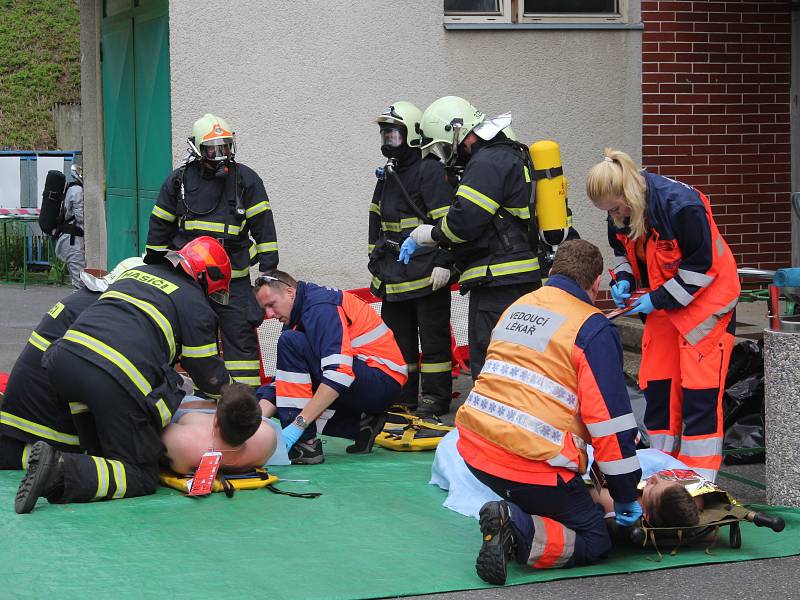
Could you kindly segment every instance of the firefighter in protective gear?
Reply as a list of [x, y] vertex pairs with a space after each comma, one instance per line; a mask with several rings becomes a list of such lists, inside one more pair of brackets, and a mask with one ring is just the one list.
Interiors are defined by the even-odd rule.
[[439, 244], [453, 248], [456, 266], [461, 273], [459, 280], [462, 293], [470, 292], [468, 323], [470, 363], [473, 379], [477, 378], [484, 361], [491, 331], [501, 313], [518, 297], [538, 287], [541, 281], [535, 240], [529, 238], [531, 213], [529, 205], [532, 193], [532, 170], [527, 147], [510, 140], [503, 132], [512, 122], [509, 114], [485, 122], [483, 113], [462, 98], [444, 97], [431, 104], [422, 115], [422, 153], [432, 153], [445, 161], [447, 166], [465, 164], [454, 202], [438, 225], [421, 224], [410, 235], [411, 243], [424, 246]]
[[66, 264], [70, 274], [72, 286], [77, 289], [82, 288], [81, 273], [86, 266], [84, 243], [84, 197], [82, 168], [78, 165], [72, 165], [71, 170], [73, 181], [67, 186], [62, 207], [63, 215], [63, 222], [60, 227], [60, 234], [55, 244], [55, 253], [57, 258]]
[[[442, 163], [431, 153], [424, 160], [420, 153], [419, 123], [423, 112], [409, 102], [399, 101], [387, 108], [376, 120], [380, 128], [382, 144], [381, 151], [389, 160], [379, 177], [369, 209], [369, 269], [372, 274], [371, 292], [383, 300], [381, 317], [393, 332], [407, 365], [409, 378], [399, 402], [417, 411], [420, 416], [442, 415], [448, 413], [452, 391], [450, 323], [450, 282], [453, 265], [452, 253], [440, 248], [432, 247], [416, 253], [408, 264], [398, 261], [399, 248], [412, 229], [423, 223], [437, 224], [446, 213], [453, 199], [454, 190], [447, 182]], [[421, 397], [417, 406], [421, 377]]]
[[621, 344], [617, 331], [593, 303], [598, 291], [603, 263], [599, 249], [584, 240], [572, 240], [559, 247], [546, 286], [519, 298], [504, 312], [493, 331], [486, 362], [476, 384], [455, 418], [459, 432], [458, 451], [476, 478], [506, 500], [485, 503], [480, 512], [480, 526], [484, 541], [475, 564], [480, 577], [491, 584], [504, 584], [508, 558], [537, 569], [589, 564], [601, 560], [612, 547], [602, 509], [593, 502], [580, 476], [587, 471], [586, 443], [592, 443], [595, 463], [606, 477], [619, 522], [625, 524], [640, 513], [636, 487], [642, 475], [634, 446], [637, 429], [624, 381]]
[[385, 411], [398, 397], [407, 379], [407, 367], [392, 332], [368, 304], [348, 292], [296, 280], [286, 273], [277, 270], [257, 279], [256, 298], [265, 311], [265, 318], [277, 318], [284, 326], [277, 345], [277, 366], [274, 384], [259, 390], [259, 395], [277, 406], [290, 458], [294, 464], [318, 464], [324, 461], [319, 433], [356, 440], [346, 451], [358, 454], [370, 452], [376, 436], [381, 432], [386, 418]]
[[270, 202], [261, 179], [253, 170], [235, 160], [235, 135], [226, 120], [211, 114], [207, 114], [195, 122], [189, 142], [190, 156], [187, 162], [171, 173], [165, 181], [151, 215], [147, 243], [148, 263], [169, 249], [180, 248], [187, 242], [199, 236], [208, 235], [221, 241], [230, 257], [232, 272], [229, 305], [213, 304], [219, 319], [223, 354], [228, 369], [236, 381], [255, 387], [260, 385], [260, 353], [256, 329], [262, 322], [262, 315], [253, 297], [249, 266], [257, 264], [259, 271], [264, 272], [278, 266], [278, 248]]
[[20, 470], [26, 467], [28, 453], [32, 444], [42, 439], [61, 451], [81, 452], [76, 424], [85, 410], [85, 404], [66, 404], [60, 401], [41, 363], [43, 352], [66, 332], [83, 310], [92, 305], [115, 279], [126, 270], [144, 264], [138, 256], [124, 260], [103, 278], [97, 278], [85, 272], [81, 273], [82, 287], [55, 304], [44, 316], [29, 338], [22, 352], [14, 363], [0, 411], [0, 469]]
[[210, 396], [218, 395], [222, 386], [231, 380], [217, 351], [217, 317], [208, 301], [225, 300], [230, 284], [230, 261], [223, 247], [213, 238], [198, 237], [160, 263], [126, 270], [92, 306], [84, 310], [69, 330], [46, 350], [42, 363], [62, 401], [71, 405], [82, 403], [94, 419], [93, 439], [79, 432], [87, 454], [63, 454], [43, 441], [35, 443], [29, 454], [27, 472], [16, 495], [15, 510], [19, 513], [31, 512], [39, 496], [51, 502], [66, 503], [140, 496], [154, 493], [158, 482], [158, 464], [163, 451], [160, 435], [183, 398], [182, 378], [172, 367], [178, 360], [200, 390]]
[[714, 222], [708, 198], [702, 192], [680, 182], [640, 170], [627, 153], [606, 148], [604, 160], [590, 169], [586, 184], [587, 193], [596, 207], [608, 213], [608, 236], [615, 255], [614, 274], [617, 303], [622, 305], [627, 294], [639, 288], [650, 288], [634, 305], [632, 312], [646, 315], [639, 382], [646, 399], [645, 425], [648, 430], [651, 446], [673, 455], [713, 483], [720, 467], [723, 435], [722, 418], [722, 400], [724, 384], [734, 340], [735, 310], [740, 290], [735, 258]]

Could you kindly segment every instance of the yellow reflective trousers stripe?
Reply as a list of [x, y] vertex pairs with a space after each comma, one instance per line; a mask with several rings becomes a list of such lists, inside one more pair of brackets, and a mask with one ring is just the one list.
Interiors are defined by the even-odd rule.
[[452, 364], [450, 360], [445, 362], [435, 363], [427, 363], [423, 362], [420, 369], [422, 373], [433, 373], [450, 372], [452, 369]]
[[95, 495], [95, 498], [101, 499], [107, 496], [109, 485], [109, 474], [108, 467], [105, 460], [99, 457], [91, 456], [95, 464], [98, 483]]
[[44, 425], [34, 422], [4, 411], [0, 411], [0, 423], [38, 437], [67, 445], [79, 446], [79, 439], [77, 435], [60, 432]]
[[119, 460], [106, 459], [112, 468], [114, 478], [116, 486], [112, 499], [117, 499], [122, 498], [125, 496], [127, 489], [127, 481], [125, 468]]
[[188, 346], [184, 345], [182, 349], [182, 356], [186, 358], [203, 358], [218, 355], [218, 348], [216, 343], [214, 343], [201, 346]]
[[262, 382], [260, 376], [233, 376], [233, 380], [240, 383], [250, 386], [260, 386]]
[[225, 366], [229, 370], [260, 370], [260, 362], [257, 360], [237, 360], [235, 361], [224, 361]]

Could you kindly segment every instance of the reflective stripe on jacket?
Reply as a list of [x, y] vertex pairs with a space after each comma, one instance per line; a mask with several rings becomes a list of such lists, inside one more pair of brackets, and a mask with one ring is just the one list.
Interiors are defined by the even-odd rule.
[[[641, 476], [635, 450], [636, 423], [632, 413], [622, 372], [621, 346], [617, 332], [572, 279], [554, 274], [543, 288], [523, 296], [506, 310], [493, 331], [486, 362], [473, 390], [456, 415], [456, 424], [463, 435], [458, 447], [466, 462], [476, 468], [502, 478], [548, 485], [555, 485], [555, 474], [585, 472], [587, 467], [586, 443], [591, 442], [595, 449], [595, 459], [607, 478], [613, 498], [621, 501], [635, 498], [635, 486]], [[532, 477], [536, 473], [552, 475], [549, 479]]]
[[[105, 370], [117, 379], [133, 398], [141, 400], [164, 427], [168, 423], [183, 394], [179, 390], [182, 381], [171, 366], [178, 360], [191, 377], [195, 386], [207, 394], [218, 395], [222, 385], [230, 382], [230, 377], [217, 351], [217, 317], [200, 286], [182, 271], [167, 264], [141, 266], [124, 272], [95, 303], [83, 312], [59, 341], [50, 347], [60, 346]], [[42, 360], [46, 367], [50, 354], [49, 350]]]
[[305, 333], [314, 351], [319, 355], [324, 382], [341, 394], [355, 381], [352, 366], [354, 358], [359, 358], [369, 366], [379, 369], [403, 385], [407, 379], [407, 367], [392, 332], [375, 311], [367, 303], [350, 293], [337, 289], [300, 281], [298, 285], [288, 327]]
[[[370, 207], [368, 247], [370, 256], [368, 267], [373, 276], [371, 287], [372, 293], [386, 301], [404, 301], [432, 294], [430, 277], [434, 266], [453, 270], [453, 257], [451, 252], [440, 247], [418, 248], [407, 265], [398, 260], [400, 246], [414, 228], [424, 222], [412, 207], [394, 176], [386, 174], [385, 178], [377, 182]], [[395, 171], [410, 199], [426, 217], [426, 223], [439, 222], [448, 211], [454, 196], [454, 190], [447, 181], [443, 165], [433, 154], [422, 160], [417, 152], [408, 163], [397, 167]]]
[[531, 248], [529, 238], [531, 175], [522, 158], [506, 145], [499, 143], [490, 143], [478, 149], [468, 162], [452, 205], [438, 227], [441, 232], [440, 243], [450, 244], [455, 254], [456, 264], [461, 272], [460, 282], [462, 293], [476, 286], [497, 286], [540, 281], [540, 274], [537, 253]]
[[[652, 288], [651, 297], [656, 308], [665, 310], [667, 315], [686, 341], [695, 346], [700, 345], [713, 332], [722, 331], [729, 326], [740, 292], [740, 285], [734, 256], [715, 224], [708, 198], [696, 189], [668, 178], [644, 172], [647, 188], [647, 222], [650, 229], [646, 243], [644, 265], [637, 259], [636, 242], [627, 236], [627, 229], [620, 230], [610, 224], [610, 238], [616, 238], [616, 261], [614, 267], [618, 274], [631, 273], [629, 278]], [[646, 266], [646, 273], [642, 272], [641, 266]]]
[[[231, 260], [233, 278], [248, 277], [250, 264], [258, 264], [259, 271], [263, 272], [278, 266], [278, 251], [275, 228], [270, 203], [263, 182], [255, 172], [244, 164], [236, 163], [227, 176], [220, 178], [204, 170], [200, 163], [196, 161], [186, 165], [184, 174], [182, 168], [174, 170], [165, 180], [151, 214], [146, 247], [148, 251], [158, 253], [171, 249], [178, 249], [194, 238], [206, 235], [219, 239], [225, 246]], [[236, 210], [237, 185], [245, 212], [240, 216]], [[182, 177], [184, 181], [185, 203], [180, 200], [180, 187]]]
[[572, 361], [572, 353], [578, 332], [586, 319], [599, 310], [550, 285], [540, 290], [523, 296], [504, 313], [493, 331], [485, 365], [469, 397], [458, 413], [456, 422], [493, 443], [531, 461], [545, 461], [554, 466], [564, 466], [581, 473], [585, 472], [587, 457], [584, 446], [591, 438], [582, 423], [575, 418], [578, 410], [578, 377]]

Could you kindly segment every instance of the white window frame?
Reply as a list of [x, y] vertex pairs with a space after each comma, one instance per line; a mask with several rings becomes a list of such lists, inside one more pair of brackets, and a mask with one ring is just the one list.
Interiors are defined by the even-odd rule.
[[533, 13], [525, 14], [524, 9], [524, 0], [518, 0], [517, 15], [516, 23], [523, 23], [628, 23], [629, 7], [629, 0], [617, 0], [618, 13], [587, 13], [583, 14], [569, 13], [562, 14], [548, 13]]
[[463, 13], [449, 12], [444, 12], [444, 23], [460, 23], [471, 24], [494, 23], [512, 23], [513, 10], [512, 9], [512, 0], [499, 0], [500, 10], [498, 14], [492, 13], [482, 13], [468, 12]]

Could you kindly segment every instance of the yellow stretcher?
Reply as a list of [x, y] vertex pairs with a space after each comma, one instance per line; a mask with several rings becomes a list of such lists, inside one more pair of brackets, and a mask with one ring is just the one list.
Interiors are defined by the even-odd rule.
[[375, 443], [384, 448], [395, 451], [418, 451], [435, 450], [441, 440], [453, 427], [421, 418], [406, 412], [388, 412], [387, 421], [382, 431], [375, 439]]
[[[249, 473], [238, 475], [219, 475], [213, 484], [212, 492], [225, 492], [227, 496], [232, 496], [235, 490], [248, 490], [259, 489], [270, 486], [280, 480], [277, 476], [270, 474], [265, 468], [258, 468]], [[192, 487], [193, 476], [177, 474], [170, 470], [162, 470], [159, 476], [160, 482], [166, 486], [188, 494]]]
[[[228, 498], [232, 498], [236, 490], [253, 490], [265, 488], [272, 493], [294, 497], [311, 499], [319, 497], [321, 493], [315, 492], [297, 493], [278, 489], [274, 484], [280, 481], [278, 477], [269, 473], [266, 468], [256, 468], [251, 472], [240, 474], [219, 474], [213, 484], [211, 492], [224, 492]], [[170, 470], [166, 469], [160, 472], [159, 479], [162, 484], [186, 494], [190, 492], [193, 479], [192, 475], [180, 475]]]

